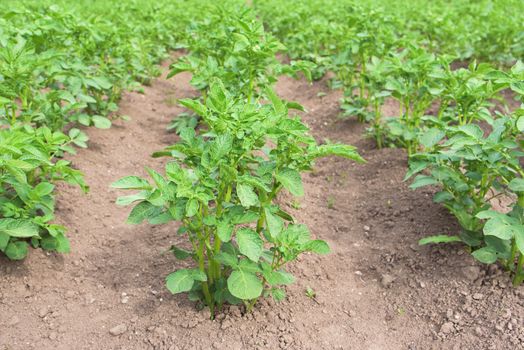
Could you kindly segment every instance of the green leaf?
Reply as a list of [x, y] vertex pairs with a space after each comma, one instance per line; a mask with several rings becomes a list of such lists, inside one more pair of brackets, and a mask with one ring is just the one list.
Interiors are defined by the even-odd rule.
[[238, 266], [238, 259], [235, 255], [227, 253], [228, 252], [219, 252], [219, 253], [215, 255], [215, 260], [216, 260], [226, 266], [229, 266], [235, 268]]
[[419, 245], [423, 245], [437, 243], [461, 242], [462, 241], [459, 236], [438, 235], [433, 235], [435, 236], [429, 236], [419, 240]]
[[285, 299], [286, 295], [285, 291], [282, 289], [278, 288], [275, 288], [271, 289], [271, 295], [275, 301], [279, 302]]
[[313, 252], [317, 254], [318, 254], [324, 255], [330, 253], [330, 249], [328, 244], [325, 241], [321, 240], [313, 240], [305, 244], [305, 250]]
[[126, 206], [133, 203], [137, 201], [144, 200], [149, 196], [149, 192], [147, 191], [142, 191], [133, 195], [125, 196], [118, 197], [115, 203], [119, 206]]
[[255, 262], [258, 262], [263, 250], [263, 242], [258, 233], [251, 229], [243, 228], [237, 231], [236, 237], [237, 245], [238, 243], [240, 253], [246, 256], [251, 260]]
[[130, 224], [138, 224], [142, 223], [146, 219], [148, 219], [157, 216], [159, 213], [161, 208], [156, 207], [152, 204], [146, 201], [143, 201], [136, 205], [132, 210], [128, 218], [127, 222]]
[[414, 182], [409, 186], [411, 189], [415, 189], [426, 186], [438, 184], [437, 180], [430, 176], [422, 175], [418, 175], [417, 177], [416, 175]]
[[276, 270], [274, 271], [265, 271], [264, 270], [263, 275], [266, 280], [271, 286], [284, 285], [288, 285], [293, 283], [295, 279], [294, 279], [293, 275], [285, 271], [281, 270]]
[[404, 181], [408, 180], [411, 176], [418, 173], [427, 168], [430, 164], [429, 162], [424, 161], [420, 161], [410, 160], [409, 163], [409, 169], [406, 174], [403, 180]]
[[508, 222], [499, 217], [497, 217], [488, 220], [485, 224], [483, 231], [485, 235], [489, 235], [497, 237], [503, 240], [510, 240], [513, 236], [513, 230], [512, 225]]
[[359, 154], [356, 147], [350, 145], [340, 144], [326, 144], [318, 146], [315, 150], [310, 153], [310, 155], [313, 159], [322, 157], [331, 156], [336, 156], [345, 158], [353, 160], [360, 163], [364, 163], [365, 161]]
[[472, 254], [473, 257], [479, 261], [486, 264], [491, 264], [496, 262], [497, 260], [497, 256], [496, 252], [493, 248], [489, 247], [484, 247], [474, 251]]
[[156, 186], [162, 191], [167, 185], [167, 183], [163, 176], [156, 171], [148, 167], [145, 168], [149, 175], [153, 180]]
[[107, 118], [101, 116], [95, 115], [92, 118], [93, 122], [95, 127], [101, 129], [108, 129], [110, 128], [112, 124], [110, 120]]
[[275, 176], [278, 181], [292, 194], [296, 196], [300, 196], [304, 195], [304, 191], [301, 177], [299, 172], [293, 169], [286, 168], [278, 172]]
[[192, 199], [189, 200], [186, 205], [186, 215], [187, 217], [191, 217], [195, 215], [198, 211], [199, 207], [199, 203], [197, 199], [192, 198]]
[[287, 114], [287, 108], [285, 104], [283, 102], [278, 96], [272, 88], [268, 87], [265, 90], [265, 92], [271, 102], [272, 106], [276, 113], [280, 115], [285, 114]]
[[179, 103], [183, 106], [193, 111], [198, 115], [201, 116], [205, 116], [207, 113], [207, 109], [200, 101], [187, 98], [179, 100]]
[[55, 237], [57, 241], [57, 245], [56, 250], [58, 253], [69, 253], [71, 249], [70, 248], [70, 244], [69, 239], [62, 233], [60, 233], [55, 236]]
[[28, 244], [24, 241], [13, 241], [15, 242], [10, 242], [7, 246], [4, 253], [5, 253], [8, 258], [12, 260], [20, 260], [24, 259], [27, 255], [28, 251]]
[[515, 192], [524, 192], [524, 179], [522, 178], [515, 178], [508, 184], [509, 189]]
[[279, 236], [283, 229], [284, 225], [283, 220], [278, 216], [273, 214], [270, 209], [266, 207], [265, 209], [264, 207], [264, 212], [266, 220], [267, 227], [271, 236], [271, 237], [276, 238]]
[[233, 137], [229, 134], [221, 134], [216, 137], [213, 142], [211, 148], [212, 153], [214, 158], [216, 159], [220, 159], [227, 155], [231, 150], [233, 142]]
[[429, 148], [433, 147], [435, 145], [442, 140], [442, 139], [445, 135], [445, 132], [439, 129], [433, 128], [432, 128], [424, 132], [420, 138], [420, 142], [424, 147]]
[[474, 124], [468, 124], [466, 125], [462, 125], [457, 128], [460, 131], [466, 134], [467, 135], [472, 137], [476, 139], [481, 139], [484, 134], [483, 130], [478, 125]]
[[39, 227], [29, 220], [23, 219], [19, 219], [5, 218], [0, 220], [0, 233], [6, 234], [12, 237], [25, 238], [34, 237], [39, 235]]
[[520, 132], [524, 132], [524, 116], [523, 116], [519, 117], [519, 118], [516, 123], [517, 128]]
[[247, 184], [237, 184], [236, 188], [237, 194], [239, 198], [242, 205], [243, 206], [247, 208], [258, 205], [259, 203], [259, 199], [252, 186]]
[[521, 254], [524, 254], [524, 226], [519, 224], [515, 231], [515, 243], [517, 247]]
[[189, 292], [193, 287], [195, 281], [207, 281], [207, 276], [201, 271], [197, 269], [181, 269], [167, 276], [166, 281], [166, 285], [169, 291], [174, 294], [185, 292]]
[[53, 184], [46, 182], [41, 182], [34, 188], [35, 192], [41, 197], [48, 195], [52, 193], [55, 187]]
[[5, 251], [6, 248], [9, 242], [10, 238], [11, 237], [7, 234], [2, 232], [0, 232], [0, 251]]
[[225, 112], [227, 109], [227, 100], [225, 88], [223, 84], [220, 80], [216, 80], [211, 83], [211, 85], [209, 89], [208, 98], [206, 102], [209, 107], [214, 109], [219, 112]]
[[236, 297], [243, 300], [251, 300], [257, 298], [262, 294], [263, 286], [261, 281], [255, 274], [251, 273], [241, 270], [236, 270], [232, 272], [227, 281], [228, 288], [231, 294]]
[[139, 177], [135, 176], [129, 176], [122, 178], [111, 185], [112, 188], [122, 189], [126, 189], [143, 190], [151, 189], [151, 186], [148, 181]]
[[172, 245], [171, 248], [171, 250], [176, 258], [182, 260], [184, 260], [192, 256], [194, 254], [190, 251], [189, 251], [179, 248], [174, 245]]
[[219, 221], [217, 225], [217, 234], [219, 238], [220, 238], [222, 242], [228, 242], [231, 240], [232, 232], [233, 234], [234, 225], [226, 221]]

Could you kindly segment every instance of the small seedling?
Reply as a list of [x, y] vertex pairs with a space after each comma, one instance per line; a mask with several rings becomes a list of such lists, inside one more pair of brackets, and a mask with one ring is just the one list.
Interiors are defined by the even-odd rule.
[[307, 297], [311, 299], [315, 299], [316, 297], [316, 293], [312, 288], [308, 286], [306, 289], [305, 293]]
[[335, 197], [331, 195], [329, 197], [328, 195], [327, 204], [327, 208], [330, 209], [334, 209], [335, 207]]

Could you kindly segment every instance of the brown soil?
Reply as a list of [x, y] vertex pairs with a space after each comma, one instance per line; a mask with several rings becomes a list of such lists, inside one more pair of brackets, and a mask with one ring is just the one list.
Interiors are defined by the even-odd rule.
[[[410, 191], [402, 180], [407, 166], [404, 151], [396, 149], [375, 150], [373, 142], [362, 137], [365, 127], [352, 120], [337, 119], [339, 93], [328, 89], [324, 81], [313, 84], [282, 78], [277, 89], [282, 97], [303, 103], [309, 111], [303, 117], [319, 140], [343, 141], [356, 145], [368, 162], [362, 166], [341, 159], [325, 159], [318, 162], [316, 171], [304, 177], [306, 196], [289, 209], [318, 236], [330, 242], [333, 252], [327, 256], [305, 255], [290, 268], [298, 281], [287, 289], [288, 299], [277, 305], [270, 300], [260, 301], [252, 314], [244, 314], [239, 307], [231, 307], [213, 321], [209, 320], [207, 310], [198, 311], [185, 295], [172, 296], [164, 287], [164, 277], [180, 265], [172, 256], [161, 252], [174, 243], [184, 243], [183, 237], [175, 235], [176, 224], [160, 226], [129, 226], [124, 222], [129, 209], [118, 208], [114, 203], [117, 193], [109, 188], [110, 183], [125, 175], [145, 173], [142, 167], [162, 168], [163, 160], [149, 157], [152, 152], [174, 142], [175, 137], [164, 130], [170, 118], [183, 110], [171, 104], [173, 99], [195, 95], [186, 74], [170, 80], [158, 79], [143, 94], [127, 93], [121, 102], [121, 113], [132, 117], [130, 122], [119, 122], [109, 131], [89, 129], [90, 147], [73, 158], [74, 165], [85, 172], [91, 191], [87, 196], [68, 186], [60, 186], [57, 220], [70, 228], [73, 253], [66, 255], [49, 254], [35, 249], [24, 262], [12, 262], [0, 257], [0, 350], [27, 349], [380, 349], [524, 349], [524, 287], [512, 288], [506, 274], [495, 266], [487, 268], [474, 262], [460, 245], [418, 247], [417, 240], [428, 234], [454, 233], [457, 227], [452, 217], [440, 206], [432, 203], [432, 190]], [[310, 286], [316, 293], [316, 299], [307, 298], [305, 290]], [[395, 115], [395, 104], [386, 104], [384, 112]]]

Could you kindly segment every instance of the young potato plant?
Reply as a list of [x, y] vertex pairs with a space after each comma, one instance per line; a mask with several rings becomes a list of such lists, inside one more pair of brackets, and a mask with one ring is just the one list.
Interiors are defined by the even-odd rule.
[[489, 115], [488, 107], [491, 107], [491, 100], [499, 98], [499, 92], [510, 85], [499, 79], [505, 77], [505, 73], [497, 70], [487, 64], [479, 64], [472, 62], [467, 69], [463, 68], [452, 70], [450, 64], [446, 68], [445, 78], [442, 80], [443, 86], [443, 90], [440, 96], [440, 107], [437, 116], [439, 120], [448, 123], [457, 123], [460, 125], [464, 125], [476, 122]]
[[[220, 79], [227, 89], [251, 101], [263, 95], [265, 90], [276, 82], [279, 75], [286, 74], [297, 77], [298, 72], [302, 72], [311, 81], [310, 63], [302, 61], [298, 62], [293, 61], [288, 64], [283, 64], [276, 58], [277, 54], [286, 48], [270, 34], [265, 32], [262, 23], [257, 20], [253, 12], [249, 9], [238, 10], [236, 4], [222, 5], [216, 6], [211, 6], [208, 10], [209, 15], [206, 19], [196, 23], [189, 29], [190, 33], [187, 47], [189, 54], [181, 57], [172, 65], [168, 78], [185, 71], [192, 73], [191, 84], [201, 92], [201, 97], [205, 104], [210, 82], [216, 79]], [[174, 125], [178, 124], [178, 117], [173, 121]], [[289, 103], [290, 106], [303, 107]], [[192, 103], [186, 100], [183, 104]]]
[[[522, 148], [516, 141], [524, 129], [524, 118], [517, 115], [501, 116], [496, 119], [485, 119], [490, 125], [491, 131], [487, 136], [477, 124], [449, 126], [444, 130], [433, 128], [420, 137], [420, 143], [425, 147], [424, 151], [416, 154], [410, 160], [410, 167], [406, 179], [425, 170], [427, 174], [418, 174], [410, 188], [415, 188], [436, 184], [442, 189], [434, 195], [434, 201], [443, 204], [457, 219], [463, 229], [458, 236], [433, 236], [422, 239], [420, 244], [458, 241], [462, 241], [470, 247], [475, 258], [484, 263], [493, 263], [500, 259], [509, 270], [514, 272], [514, 283], [519, 284], [523, 281], [522, 261], [524, 230], [522, 212], [524, 201], [524, 172], [521, 165], [521, 160], [524, 155]], [[493, 199], [503, 196], [513, 201], [507, 210], [511, 210], [510, 214], [497, 212], [492, 209]], [[519, 253], [519, 261], [514, 262]]]
[[418, 149], [417, 137], [423, 126], [423, 118], [432, 102], [436, 100], [442, 91], [442, 85], [441, 81], [444, 77], [441, 60], [434, 55], [426, 52], [423, 48], [411, 47], [389, 58], [390, 74], [384, 88], [390, 92], [392, 97], [400, 103], [401, 116], [387, 119], [386, 124], [389, 138], [396, 144], [406, 148], [408, 155], [414, 154]]
[[0, 130], [0, 251], [10, 259], [17, 260], [23, 259], [27, 255], [29, 243], [34, 247], [61, 252], [69, 252], [69, 242], [65, 236], [65, 227], [51, 223], [54, 217], [54, 198], [53, 193], [56, 181], [63, 181], [80, 186], [86, 192], [87, 188], [80, 172], [71, 168], [69, 162], [63, 160], [53, 161], [54, 157], [61, 154], [65, 151], [73, 151], [68, 144], [75, 143], [81, 145], [84, 141], [78, 129], [72, 129], [69, 137], [59, 132], [53, 132], [44, 127], [35, 129], [29, 127]]
[[276, 53], [284, 49], [281, 43], [270, 35], [265, 33], [262, 24], [256, 20], [250, 11], [241, 12], [218, 7], [210, 11], [210, 19], [205, 21], [195, 28], [193, 38], [187, 46], [191, 54], [180, 57], [172, 66], [168, 78], [185, 71], [192, 72], [191, 84], [202, 92], [204, 98], [209, 83], [215, 78], [220, 79], [228, 89], [231, 89], [243, 94], [248, 98], [252, 98], [258, 87], [264, 87], [276, 83], [276, 70], [280, 68], [278, 61], [275, 57]]
[[173, 158], [166, 166], [164, 176], [148, 168], [152, 181], [133, 176], [124, 178], [113, 184], [115, 188], [140, 191], [133, 195], [119, 198], [118, 204], [135, 204], [128, 221], [136, 225], [147, 219], [152, 225], [174, 221], [182, 223], [177, 233], [187, 236], [191, 250], [173, 246], [172, 251], [178, 259], [193, 259], [197, 267], [177, 270], [166, 278], [167, 288], [173, 293], [188, 292], [191, 300], [202, 300], [210, 309], [212, 318], [225, 302], [235, 304], [244, 303], [249, 311], [261, 296], [272, 296], [276, 301], [285, 298], [283, 286], [294, 282], [294, 277], [284, 269], [286, 264], [295, 260], [303, 252], [325, 254], [330, 251], [325, 241], [313, 239], [307, 227], [296, 222], [276, 200], [281, 191], [285, 190], [294, 196], [302, 196], [304, 191], [300, 173], [312, 170], [315, 158], [333, 155], [363, 161], [353, 146], [338, 144], [318, 145], [308, 133], [308, 128], [296, 117], [290, 117], [286, 104], [270, 89], [265, 91], [270, 103], [252, 102], [227, 90], [221, 81], [215, 79], [211, 84], [205, 104], [194, 100], [185, 104], [201, 117], [208, 130], [198, 136], [191, 127], [181, 131], [181, 141], [155, 155]]

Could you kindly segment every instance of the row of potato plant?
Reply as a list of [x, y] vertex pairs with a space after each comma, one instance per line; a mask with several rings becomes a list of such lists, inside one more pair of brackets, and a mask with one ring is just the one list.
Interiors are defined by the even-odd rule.
[[[472, 63], [468, 68], [452, 69], [447, 59], [430, 54], [420, 48], [412, 47], [382, 59], [374, 58], [361, 77], [365, 90], [363, 107], [358, 115], [365, 121], [371, 121], [370, 133], [376, 140], [379, 147], [384, 143], [407, 148], [410, 170], [406, 179], [421, 172], [410, 187], [415, 188], [430, 185], [438, 185], [443, 189], [435, 195], [435, 201], [443, 204], [457, 219], [462, 228], [459, 235], [429, 237], [422, 240], [423, 244], [440, 242], [461, 241], [467, 245], [476, 259], [484, 263], [502, 262], [513, 275], [513, 281], [516, 286], [523, 281], [524, 230], [522, 212], [522, 195], [523, 173], [521, 164], [522, 152], [522, 133], [524, 126], [521, 107], [514, 111], [494, 106], [493, 101], [505, 103], [504, 94], [509, 92], [522, 101], [524, 74], [524, 65], [519, 61], [508, 71], [497, 70], [489, 65]], [[400, 107], [400, 116], [385, 118], [381, 117], [381, 107], [387, 97], [397, 100]], [[504, 198], [506, 204], [502, 211], [493, 210], [494, 198]]]
[[117, 103], [124, 89], [137, 88], [160, 72], [155, 64], [180, 42], [184, 42], [183, 32], [177, 29], [186, 24], [183, 16], [174, 21], [173, 14], [179, 14], [178, 3], [165, 2], [162, 7], [140, 0], [116, 4], [104, 2], [29, 1], [10, 2], [0, 9], [0, 251], [11, 259], [19, 260], [26, 256], [29, 245], [59, 252], [70, 251], [64, 227], [53, 224], [55, 184], [60, 181], [76, 184], [87, 191], [80, 172], [72, 168], [70, 163], [63, 159], [64, 153], [74, 153], [74, 147], [87, 147], [88, 137], [79, 126], [93, 126], [108, 129], [111, 125], [110, 115], [117, 112]]
[[[385, 145], [406, 148], [409, 158], [409, 169], [406, 180], [417, 173], [412, 189], [435, 184], [441, 189], [434, 197], [435, 201], [443, 204], [457, 219], [462, 229], [459, 234], [451, 236], [440, 235], [422, 239], [421, 244], [459, 241], [465, 243], [475, 258], [484, 263], [501, 262], [513, 276], [514, 285], [519, 285], [524, 279], [524, 220], [522, 214], [524, 199], [522, 160], [523, 152], [522, 132], [524, 128], [523, 107], [512, 110], [505, 105], [507, 96], [521, 102], [524, 91], [524, 65], [517, 59], [522, 58], [522, 33], [515, 32], [519, 27], [513, 20], [497, 21], [501, 16], [519, 8], [523, 3], [511, 3], [509, 7], [490, 6], [481, 0], [478, 4], [460, 1], [452, 5], [421, 0], [406, 7], [398, 3], [401, 15], [388, 16], [382, 8], [368, 5], [380, 5], [382, 1], [364, 2], [344, 1], [325, 6], [326, 1], [300, 1], [292, 5], [279, 2], [256, 2], [257, 8], [273, 30], [288, 45], [290, 57], [309, 59], [317, 63], [320, 68], [313, 75], [318, 79], [328, 70], [333, 70], [332, 88], [344, 88], [345, 96], [341, 101], [342, 117], [356, 116], [361, 122], [370, 122], [369, 135], [375, 139], [379, 148]], [[382, 114], [382, 105], [391, 98], [398, 102], [401, 115], [385, 118]], [[455, 69], [465, 60], [475, 58], [501, 65], [512, 65], [512, 69], [497, 69], [488, 64], [472, 62], [468, 67]], [[416, 14], [417, 21], [406, 21], [410, 13]], [[504, 207], [494, 206], [496, 199], [503, 199]], [[476, 17], [463, 16], [468, 11], [477, 12]], [[438, 11], [440, 18], [434, 17], [432, 9]], [[482, 26], [477, 25], [480, 18], [483, 22]], [[418, 13], [422, 7], [426, 13]], [[291, 6], [297, 11], [288, 11]]]
[[180, 100], [181, 104], [193, 112], [201, 120], [198, 129], [187, 127], [179, 129], [180, 141], [154, 155], [169, 157], [164, 175], [147, 168], [151, 180], [133, 176], [126, 177], [113, 184], [115, 188], [140, 191], [136, 194], [119, 198], [118, 204], [134, 204], [128, 222], [137, 224], [146, 220], [153, 225], [175, 221], [181, 224], [177, 233], [187, 238], [189, 244], [170, 248], [177, 259], [193, 259], [194, 267], [178, 269], [167, 277], [166, 286], [173, 293], [189, 292], [189, 298], [208, 305], [212, 319], [225, 303], [236, 304], [243, 303], [250, 311], [260, 297], [270, 296], [277, 300], [285, 298], [284, 286], [293, 282], [294, 278], [285, 268], [286, 264], [295, 260], [302, 252], [329, 253], [327, 242], [313, 238], [308, 228], [285, 211], [285, 200], [276, 200], [284, 189], [293, 196], [304, 196], [301, 174], [313, 168], [315, 159], [332, 155], [362, 161], [354, 147], [341, 144], [318, 144], [298, 117], [290, 114], [290, 108], [303, 109], [299, 105], [281, 100], [271, 87], [280, 73], [292, 73], [305, 69], [298, 62], [284, 67], [275, 57], [284, 47], [271, 35], [266, 33], [253, 12], [236, 1], [209, 6], [205, 20], [193, 24], [190, 28], [189, 54], [173, 64], [171, 76], [185, 70], [194, 74], [191, 83], [202, 92], [200, 98]]

